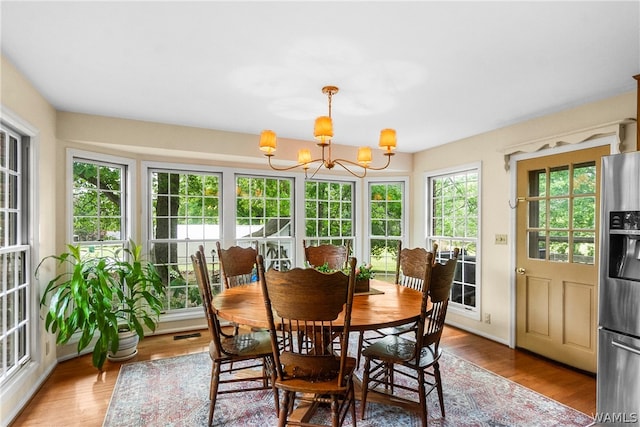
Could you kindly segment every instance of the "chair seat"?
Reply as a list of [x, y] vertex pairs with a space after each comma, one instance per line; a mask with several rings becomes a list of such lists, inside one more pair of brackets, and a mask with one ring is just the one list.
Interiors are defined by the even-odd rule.
[[[277, 388], [288, 391], [293, 391], [301, 393], [322, 394], [337, 394], [344, 393], [349, 387], [348, 381], [343, 387], [339, 387], [336, 380], [337, 376], [326, 377], [321, 379], [301, 378], [288, 378], [283, 380], [277, 379], [275, 383]], [[346, 360], [346, 375], [350, 376], [356, 368], [356, 359], [349, 356]]]
[[[271, 339], [268, 332], [264, 331], [258, 331], [249, 333], [234, 335], [221, 340], [222, 350], [222, 358], [235, 357], [247, 357], [251, 358], [264, 355], [272, 355]], [[213, 340], [210, 344], [210, 354], [216, 354]]]
[[420, 358], [418, 362], [414, 359], [416, 342], [400, 337], [391, 335], [381, 339], [364, 349], [362, 354], [366, 357], [371, 358], [378, 359], [388, 363], [407, 364], [422, 368], [429, 366], [436, 362], [440, 357], [442, 352], [440, 348], [434, 352], [434, 346], [422, 347], [420, 354]]
[[[416, 330], [416, 326], [415, 322], [406, 324], [395, 327], [391, 327], [383, 328], [376, 331], [384, 335], [401, 335], [406, 333], [411, 332]], [[365, 339], [366, 341], [366, 336]]]

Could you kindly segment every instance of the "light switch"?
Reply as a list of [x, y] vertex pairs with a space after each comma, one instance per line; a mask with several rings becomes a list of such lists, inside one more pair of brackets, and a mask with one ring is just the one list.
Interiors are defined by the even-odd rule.
[[507, 235], [505, 234], [496, 234], [495, 237], [495, 244], [502, 245], [506, 245], [507, 243]]

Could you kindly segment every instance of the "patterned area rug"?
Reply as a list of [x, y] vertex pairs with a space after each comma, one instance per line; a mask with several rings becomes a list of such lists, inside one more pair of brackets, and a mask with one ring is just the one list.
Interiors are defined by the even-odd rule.
[[[429, 425], [436, 427], [487, 426], [491, 427], [508, 426], [589, 426], [593, 420], [586, 415], [446, 352], [441, 361], [441, 367], [445, 396], [446, 417], [442, 419], [436, 391], [428, 395]], [[208, 399], [211, 362], [207, 352], [165, 359], [126, 364], [122, 366], [104, 422], [104, 427], [161, 426], [206, 426], [208, 413]], [[218, 397], [214, 418], [214, 426], [255, 426], [260, 427], [277, 425], [272, 391], [258, 391], [241, 394], [226, 394]], [[359, 420], [359, 401], [356, 407], [358, 416], [357, 425], [362, 427], [385, 426], [420, 426], [419, 417], [412, 412], [388, 405], [368, 403], [365, 420]], [[351, 425], [350, 415], [346, 421], [346, 425]]]

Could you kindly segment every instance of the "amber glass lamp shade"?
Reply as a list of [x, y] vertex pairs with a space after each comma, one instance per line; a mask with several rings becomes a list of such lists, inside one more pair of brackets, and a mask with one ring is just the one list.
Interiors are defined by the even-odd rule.
[[265, 130], [261, 132], [260, 138], [259, 145], [260, 150], [264, 152], [266, 156], [273, 153], [276, 149], [277, 142], [276, 139], [276, 135], [274, 131], [269, 130]]
[[371, 149], [372, 148], [364, 146], [366, 147], [359, 147], [358, 151], [357, 160], [358, 164], [359, 164], [364, 167], [368, 167], [372, 160], [372, 154]]
[[306, 149], [302, 149], [298, 151], [298, 163], [301, 164], [306, 164], [310, 162], [311, 162], [311, 154], [310, 150]]
[[331, 117], [325, 116], [321, 116], [316, 119], [314, 129], [314, 137], [319, 140], [321, 144], [325, 143], [333, 137], [333, 130], [332, 121]]
[[379, 147], [386, 150], [387, 152], [391, 152], [395, 149], [397, 144], [396, 133], [395, 129], [383, 129], [380, 134]]

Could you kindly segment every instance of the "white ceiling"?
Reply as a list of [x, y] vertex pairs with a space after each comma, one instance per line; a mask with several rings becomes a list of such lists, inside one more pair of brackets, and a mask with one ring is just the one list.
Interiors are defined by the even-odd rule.
[[372, 2], [168, 1], [43, 2], [2, 0], [0, 4], [2, 53], [24, 74], [56, 109], [60, 110], [258, 134], [264, 128], [274, 129], [280, 138], [312, 140], [313, 118], [327, 113], [327, 100], [320, 90], [325, 85], [337, 85], [341, 91], [333, 97], [334, 143], [349, 145], [376, 145], [380, 128], [397, 128], [399, 152], [413, 152], [635, 89], [633, 75], [640, 74], [640, 1], [473, 2], [447, 1]]

